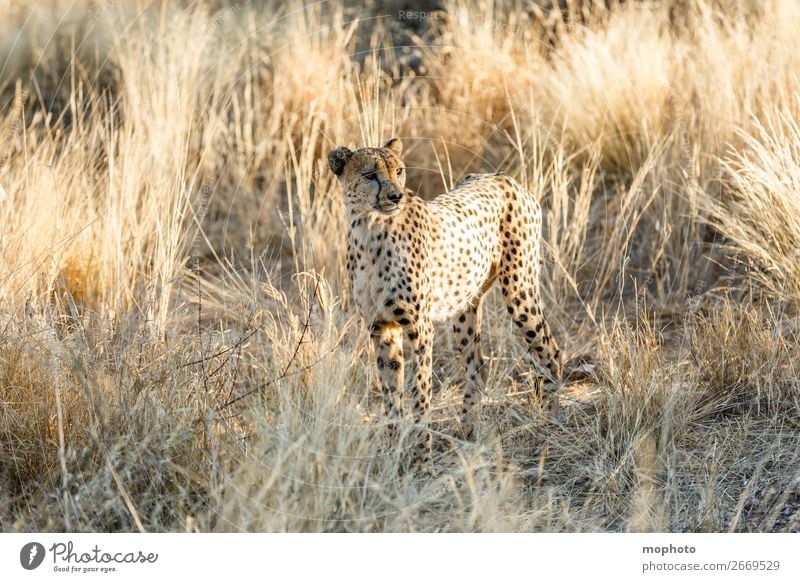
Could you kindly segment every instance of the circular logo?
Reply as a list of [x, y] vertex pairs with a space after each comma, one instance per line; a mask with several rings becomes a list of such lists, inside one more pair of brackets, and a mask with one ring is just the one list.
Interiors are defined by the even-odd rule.
[[23, 568], [27, 570], [33, 570], [40, 566], [44, 559], [45, 555], [45, 549], [42, 544], [35, 542], [30, 542], [23, 546], [20, 552], [20, 562]]

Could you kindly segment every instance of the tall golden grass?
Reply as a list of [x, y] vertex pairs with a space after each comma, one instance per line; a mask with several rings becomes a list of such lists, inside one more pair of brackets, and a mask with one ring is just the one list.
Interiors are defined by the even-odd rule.
[[[402, 3], [159, 2], [138, 1], [6, 3], [0, 30], [0, 416], [0, 530], [11, 531], [799, 531], [800, 527], [800, 382], [797, 307], [800, 300], [800, 133], [796, 119], [800, 101], [800, 7], [794, 1], [566, 2], [564, 14], [510, 0], [422, 4], [411, 17]], [[435, 353], [435, 478], [399, 473], [400, 448], [385, 438], [368, 338], [351, 305], [343, 258], [345, 228], [339, 191], [323, 160], [334, 145], [374, 145], [394, 135], [404, 139], [411, 189], [430, 198], [469, 172], [505, 171], [522, 181], [546, 208], [544, 297], [570, 372], [559, 425], [550, 425], [534, 393], [534, 378], [494, 291], [485, 303], [484, 334], [488, 379], [477, 441], [465, 443], [451, 437], [461, 378], [446, 327]]]

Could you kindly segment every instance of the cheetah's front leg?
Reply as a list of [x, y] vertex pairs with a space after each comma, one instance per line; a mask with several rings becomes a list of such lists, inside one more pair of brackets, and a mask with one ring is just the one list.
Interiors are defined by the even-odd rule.
[[380, 379], [383, 398], [384, 413], [388, 417], [391, 429], [390, 433], [393, 437], [395, 424], [402, 415], [402, 391], [404, 387], [404, 377], [403, 330], [399, 324], [392, 322], [374, 324], [371, 329], [371, 335], [376, 355], [376, 361]]
[[432, 436], [430, 432], [430, 411], [431, 401], [433, 325], [428, 319], [421, 319], [415, 324], [409, 324], [406, 328], [407, 335], [412, 351], [412, 380], [410, 394], [413, 405], [413, 418], [416, 425], [413, 441], [412, 466], [415, 470], [424, 469], [429, 473], [433, 474], [432, 460]]

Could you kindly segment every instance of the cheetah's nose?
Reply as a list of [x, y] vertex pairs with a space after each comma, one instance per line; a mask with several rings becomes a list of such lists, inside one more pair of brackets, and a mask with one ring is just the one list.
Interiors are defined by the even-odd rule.
[[399, 190], [396, 190], [396, 191], [389, 193], [387, 197], [390, 201], [394, 203], [398, 203], [403, 197], [403, 192]]

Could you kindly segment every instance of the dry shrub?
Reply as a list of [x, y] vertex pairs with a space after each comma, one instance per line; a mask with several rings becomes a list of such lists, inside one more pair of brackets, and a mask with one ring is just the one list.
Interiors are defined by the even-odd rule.
[[754, 134], [740, 133], [745, 147], [729, 154], [724, 161], [725, 176], [727, 187], [719, 199], [706, 196], [700, 200], [707, 210], [709, 224], [724, 237], [725, 245], [734, 261], [734, 266], [744, 266], [747, 270], [745, 288], [755, 285], [756, 291], [766, 291], [772, 298], [786, 301], [795, 307], [800, 296], [800, 273], [798, 266], [800, 243], [800, 203], [797, 194], [800, 183], [800, 132], [791, 111], [784, 110], [766, 112], [766, 124], [756, 123]]
[[566, 38], [554, 55], [548, 68], [540, 73], [537, 86], [544, 94], [544, 111], [553, 126], [564, 132], [564, 144], [569, 151], [582, 151], [588, 145], [599, 144], [604, 167], [612, 171], [625, 172], [638, 166], [646, 155], [648, 147], [657, 141], [665, 130], [671, 94], [671, 81], [683, 47], [673, 42], [666, 27], [665, 10], [645, 4], [615, 13], [607, 23], [598, 29], [590, 27], [582, 28]]
[[747, 413], [766, 416], [797, 414], [800, 395], [796, 354], [798, 347], [797, 329], [793, 319], [775, 308], [740, 305], [725, 300], [716, 310], [697, 316], [691, 327], [690, 344], [689, 349], [699, 371], [697, 390], [703, 400], [698, 406], [702, 413], [715, 416]]
[[[600, 365], [598, 382], [601, 390], [596, 406], [595, 431], [599, 440], [594, 472], [594, 488], [613, 503], [610, 516], [621, 523], [630, 518], [630, 528], [634, 530], [663, 529], [664, 523], [654, 528], [653, 522], [661, 511], [663, 481], [676, 441], [687, 429], [692, 404], [683, 384], [686, 380], [663, 350], [651, 324], [643, 318], [634, 330], [622, 322], [616, 323], [609, 334]], [[645, 515], [650, 510], [655, 515]]]

